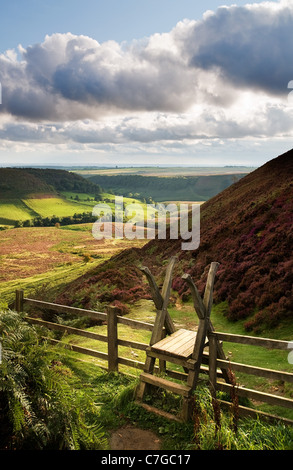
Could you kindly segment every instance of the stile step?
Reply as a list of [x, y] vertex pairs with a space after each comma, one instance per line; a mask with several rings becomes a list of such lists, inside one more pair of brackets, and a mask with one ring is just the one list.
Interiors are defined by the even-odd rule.
[[183, 396], [186, 397], [190, 396], [191, 391], [191, 387], [182, 384], [178, 384], [162, 378], [146, 373], [142, 373], [140, 377], [141, 381], [164, 389]]
[[159, 409], [149, 405], [137, 400], [138, 401], [135, 401], [136, 404], [142, 407], [149, 412], [157, 414], [157, 415], [173, 421], [182, 422], [182, 419], [179, 417], [172, 414]]

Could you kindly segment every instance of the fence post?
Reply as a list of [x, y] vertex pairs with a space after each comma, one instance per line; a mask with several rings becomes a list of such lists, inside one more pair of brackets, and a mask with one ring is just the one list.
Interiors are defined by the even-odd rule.
[[209, 377], [210, 391], [213, 398], [217, 397], [216, 396], [216, 392], [217, 372], [217, 341], [216, 334], [212, 333], [211, 332], [208, 336], [209, 346]]
[[23, 311], [23, 302], [24, 294], [23, 290], [16, 290], [15, 305], [15, 310], [19, 313]]
[[108, 339], [108, 368], [109, 372], [118, 371], [118, 341], [117, 320], [117, 316], [115, 307], [107, 307], [107, 317]]

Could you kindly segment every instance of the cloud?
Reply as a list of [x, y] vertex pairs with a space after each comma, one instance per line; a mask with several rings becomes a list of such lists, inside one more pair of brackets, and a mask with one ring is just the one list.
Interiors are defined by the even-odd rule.
[[288, 82], [293, 79], [293, 2], [282, 0], [278, 2], [267, 2], [239, 7], [222, 7], [213, 12], [207, 12], [200, 21], [182, 20], [171, 31], [128, 43], [106, 42], [101, 44], [90, 37], [56, 33], [46, 37], [42, 43], [0, 55], [0, 81], [2, 85], [2, 104], [0, 108], [0, 138], [3, 146], [13, 143], [17, 146], [58, 146], [76, 151], [83, 149], [106, 151], [115, 147], [130, 154], [132, 144], [134, 149], [148, 147], [148, 152], [175, 152], [195, 145], [203, 152], [214, 143], [217, 147], [221, 141], [258, 139], [289, 139], [293, 129], [293, 107], [287, 103]]
[[286, 93], [287, 84], [293, 78], [293, 6], [287, 0], [278, 3], [269, 2], [241, 7], [222, 7], [213, 12], [206, 13], [201, 21], [181, 21], [169, 33], [159, 34], [127, 44], [110, 41], [101, 44], [89, 37], [66, 34], [54, 34], [45, 38], [43, 43], [19, 49], [22, 55], [21, 61], [10, 51], [0, 56], [0, 79], [3, 90], [3, 104], [1, 110], [15, 116], [35, 120], [61, 121], [94, 118], [121, 112], [186, 112], [193, 104], [210, 103], [216, 106], [230, 106], [237, 98], [240, 89], [253, 88], [275, 95]]
[[21, 51], [23, 60], [18, 61], [6, 54], [0, 57], [0, 79], [3, 86], [3, 110], [16, 116], [36, 120], [70, 120], [86, 118], [98, 118], [106, 114], [124, 111], [151, 111], [155, 110], [175, 112], [185, 109], [192, 98], [192, 89], [193, 71], [187, 69], [178, 57], [174, 57], [166, 51], [160, 55], [160, 60], [146, 57], [146, 48], [138, 43], [128, 46], [120, 45], [112, 40], [103, 44], [84, 36], [76, 36], [69, 34], [56, 34], [46, 37], [42, 44], [37, 44]]
[[293, 3], [286, 0], [278, 3], [267, 2], [239, 7], [235, 6], [219, 8], [216, 12], [209, 12], [201, 22], [197, 22], [189, 28], [184, 40], [184, 49], [190, 60], [190, 64], [197, 68], [208, 70], [216, 69], [220, 73], [237, 87], [255, 88], [273, 94], [286, 94], [287, 83], [293, 78]]
[[113, 116], [98, 120], [91, 119], [52, 123], [48, 122], [31, 122], [24, 120], [15, 120], [10, 116], [0, 122], [0, 139], [18, 142], [45, 143], [60, 145], [71, 144], [101, 146], [106, 144], [125, 145], [129, 143], [137, 144], [161, 144], [165, 146], [205, 140], [259, 138], [267, 139], [273, 136], [277, 138], [289, 137], [293, 129], [293, 107], [289, 107], [285, 104], [281, 105], [277, 99], [268, 101], [265, 95], [256, 102], [254, 93], [249, 92], [240, 97], [234, 105], [226, 109], [209, 105], [195, 107], [189, 113], [174, 113], [152, 112], [135, 114], [123, 116]]

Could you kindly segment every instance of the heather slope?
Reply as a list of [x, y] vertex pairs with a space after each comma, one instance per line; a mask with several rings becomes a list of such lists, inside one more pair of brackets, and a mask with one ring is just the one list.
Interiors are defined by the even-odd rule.
[[[193, 253], [194, 264], [190, 267], [190, 272], [195, 279], [199, 278], [206, 264], [212, 260], [216, 260], [221, 263], [215, 290], [215, 301], [227, 300], [229, 305], [229, 317], [234, 320], [247, 317], [247, 328], [273, 327], [286, 318], [292, 318], [293, 302], [292, 288], [293, 280], [293, 259], [292, 255], [293, 239], [292, 231], [293, 213], [293, 150], [271, 161], [206, 203], [202, 208], [201, 231], [201, 243], [199, 249]], [[180, 294], [184, 291], [184, 285], [179, 285]]]
[[181, 240], [152, 240], [141, 249], [131, 249], [118, 255], [94, 271], [75, 281], [59, 299], [61, 302], [78, 304], [88, 307], [95, 307], [97, 302], [113, 302], [125, 304], [149, 295], [148, 287], [139, 269], [142, 264], [149, 267], [160, 283], [163, 279], [166, 263], [172, 254], [178, 257], [174, 275], [173, 288], [184, 300], [189, 294], [186, 284], [181, 279], [183, 272], [190, 272], [201, 293], [204, 287], [208, 268], [211, 261], [218, 261], [220, 265], [215, 286], [215, 302], [228, 301], [228, 315], [231, 320], [246, 319], [246, 328], [259, 330], [265, 327], [272, 328], [287, 319], [292, 319], [293, 301], [293, 259], [292, 255], [293, 237], [292, 232], [293, 210], [293, 151], [291, 150], [266, 164], [243, 178], [201, 206], [201, 240], [199, 248], [194, 251], [181, 251]]

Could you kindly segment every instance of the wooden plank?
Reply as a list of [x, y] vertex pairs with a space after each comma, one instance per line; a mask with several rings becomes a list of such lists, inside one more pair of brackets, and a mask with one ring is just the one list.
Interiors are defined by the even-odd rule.
[[190, 333], [189, 331], [182, 329], [180, 329], [171, 335], [152, 345], [153, 349], [159, 349], [164, 351], [171, 350], [173, 349], [175, 345], [185, 341], [186, 335]]
[[[253, 409], [239, 405], [238, 408], [239, 415], [244, 417], [248, 417], [259, 418], [264, 419], [273, 423], [277, 421], [281, 422], [287, 425], [293, 425], [293, 420], [292, 420], [274, 415], [261, 411]], [[225, 400], [218, 400], [219, 403], [221, 407], [225, 407], [226, 408], [231, 409], [232, 405], [232, 403], [224, 401]]]
[[23, 310], [24, 297], [24, 293], [23, 290], [16, 290], [15, 297], [15, 308], [16, 312], [21, 313]]
[[118, 357], [118, 362], [119, 364], [138, 369], [143, 370], [144, 368], [145, 363], [138, 361], [134, 361], [136, 360], [129, 359], [122, 357]]
[[197, 361], [201, 361], [201, 356], [202, 358], [203, 351], [207, 336], [208, 325], [206, 320], [204, 320], [200, 319], [196, 338], [196, 342], [195, 342], [193, 351], [192, 356], [193, 359]]
[[159, 342], [154, 345], [157, 349], [163, 349], [170, 350], [175, 349], [181, 345], [183, 343], [192, 340], [194, 340], [196, 336], [196, 332], [189, 330], [180, 329], [175, 333], [165, 338]]
[[224, 341], [237, 343], [241, 344], [245, 344], [265, 347], [271, 349], [288, 350], [289, 346], [292, 342], [291, 341], [277, 340], [265, 338], [248, 336], [233, 334], [228, 333], [214, 332], [217, 336], [218, 339]]
[[167, 267], [165, 277], [161, 294], [162, 295], [163, 303], [162, 308], [163, 310], [167, 309], [168, 304], [170, 295], [172, 279], [172, 274], [175, 263], [177, 258], [173, 256], [170, 261]]
[[[158, 312], [159, 312], [163, 309], [164, 305], [164, 299], [159, 290], [159, 289], [156, 284], [155, 280], [153, 276], [147, 267], [142, 267], [141, 270], [146, 275], [151, 291], [151, 292], [155, 306]], [[176, 331], [176, 329], [170, 316], [166, 308], [165, 325], [166, 329], [169, 335]]]
[[204, 305], [197, 288], [194, 283], [190, 275], [185, 273], [182, 277], [182, 279], [186, 281], [189, 285], [191, 292], [193, 300], [194, 307], [197, 314], [198, 318], [203, 319], [205, 318], [206, 312]]
[[51, 330], [61, 331], [76, 335], [85, 337], [99, 341], [107, 342], [107, 336], [84, 330], [79, 329], [65, 325], [49, 322], [42, 320], [34, 318], [28, 317], [26, 317], [26, 319], [29, 323], [34, 324], [45, 327]]
[[189, 369], [193, 369], [194, 367], [194, 361], [180, 357], [176, 357], [168, 355], [163, 352], [153, 351], [150, 349], [151, 350], [147, 350], [147, 355], [154, 358], [165, 361], [166, 362], [171, 362], [178, 365], [182, 366], [184, 368]]
[[169, 381], [165, 379], [146, 373], [142, 373], [140, 377], [142, 381], [147, 383], [164, 389], [181, 395], [187, 397], [189, 396], [191, 390], [188, 386]]
[[188, 358], [192, 356], [192, 353], [194, 349], [195, 339], [197, 337], [193, 336], [187, 341], [176, 348], [173, 352], [173, 354], [178, 356]]
[[[194, 390], [199, 379], [200, 367], [202, 363], [203, 353], [205, 341], [207, 333], [207, 326], [208, 324], [206, 318], [205, 320], [199, 319], [199, 325], [196, 339], [191, 358], [195, 361], [194, 371], [190, 369], [187, 384]], [[185, 404], [185, 408], [188, 407], [190, 406], [187, 404]]]
[[213, 301], [213, 290], [215, 279], [216, 274], [220, 264], [216, 262], [212, 262], [210, 267], [206, 284], [203, 302], [206, 312], [206, 317], [210, 317], [211, 310]]
[[62, 346], [70, 350], [95, 357], [100, 358], [106, 361], [108, 360], [108, 355], [109, 354], [98, 351], [78, 346], [73, 344], [67, 343], [65, 343], [61, 341], [49, 338], [45, 338], [48, 342]]
[[153, 276], [148, 267], [143, 267], [139, 269], [146, 275], [149, 285], [153, 299], [155, 306], [157, 310], [161, 310], [163, 306], [163, 300], [162, 296]]
[[213, 337], [210, 337], [209, 348], [209, 382], [211, 394], [214, 398], [216, 397], [216, 393], [217, 371], [217, 340], [215, 336], [211, 336]]
[[218, 359], [217, 364], [220, 368], [230, 369], [234, 371], [239, 371], [248, 374], [259, 376], [274, 380], [282, 380], [288, 382], [293, 383], [293, 374], [291, 373], [262, 368], [244, 364], [227, 361], [222, 360]]
[[[237, 387], [236, 394], [240, 396], [257, 400], [263, 402], [268, 403], [271, 405], [282, 406], [293, 410], [293, 400], [278, 396], [262, 392], [249, 389], [242, 387]], [[217, 382], [217, 390], [225, 391], [230, 393], [232, 385], [225, 383]]]
[[121, 339], [118, 338], [118, 345], [121, 346], [129, 347], [135, 349], [144, 351], [150, 346], [147, 344], [129, 340], [125, 340]]
[[178, 330], [177, 332], [170, 336], [164, 339], [152, 346], [152, 351], [159, 351], [165, 353], [166, 355], [187, 358], [192, 354], [193, 349], [196, 336], [196, 332], [191, 331], [187, 330]]
[[149, 405], [148, 405], [145, 403], [137, 401], [134, 402], [149, 412], [152, 413], [156, 414], [167, 419], [171, 421], [174, 421], [181, 422], [182, 420], [174, 415]]
[[135, 329], [141, 329], [149, 331], [153, 331], [153, 329], [154, 325], [148, 323], [135, 320], [117, 315], [117, 322], [125, 325]]
[[108, 367], [109, 371], [118, 371], [118, 341], [117, 320], [117, 316], [115, 311], [115, 307], [107, 307], [107, 313], [108, 335]]
[[56, 304], [51, 303], [27, 298], [23, 298], [25, 303], [39, 308], [43, 308], [63, 313], [67, 313], [85, 316], [89, 317], [95, 320], [99, 320], [106, 321], [107, 317], [106, 313], [83, 309]]
[[177, 338], [178, 334], [180, 337], [182, 330], [177, 330], [177, 331], [170, 335], [162, 339], [158, 342], [151, 346], [154, 348], [158, 349], [160, 349], [164, 347], [168, 342], [173, 340]]

